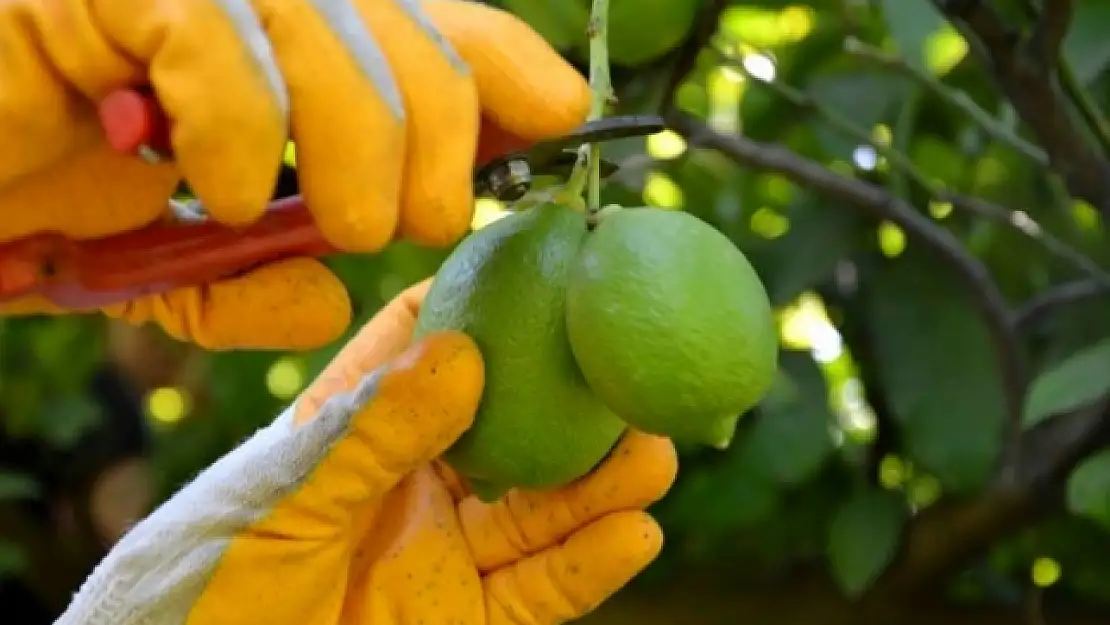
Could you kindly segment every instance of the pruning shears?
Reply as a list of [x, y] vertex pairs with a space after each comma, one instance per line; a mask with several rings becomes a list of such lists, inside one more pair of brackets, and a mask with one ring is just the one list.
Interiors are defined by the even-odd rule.
[[[0, 303], [36, 293], [67, 309], [92, 309], [180, 287], [201, 284], [236, 275], [259, 265], [294, 256], [320, 257], [339, 252], [322, 237], [299, 194], [275, 199], [257, 222], [244, 228], [233, 228], [207, 219], [200, 204], [170, 201], [179, 219], [154, 224], [138, 230], [97, 239], [74, 240], [57, 233], [43, 233], [0, 244]], [[661, 117], [632, 115], [611, 117], [589, 122], [564, 137], [524, 147], [506, 135], [504, 141], [494, 140], [477, 158], [473, 181], [475, 197], [492, 197], [504, 201], [518, 200], [529, 190], [534, 175], [566, 176], [572, 170], [580, 145], [653, 134], [666, 128]], [[148, 92], [128, 89], [115, 92], [99, 104], [100, 121], [111, 146], [118, 151], [137, 155], [149, 161], [171, 158], [168, 137], [168, 120]], [[619, 169], [613, 161], [602, 160], [601, 176], [609, 177]]]

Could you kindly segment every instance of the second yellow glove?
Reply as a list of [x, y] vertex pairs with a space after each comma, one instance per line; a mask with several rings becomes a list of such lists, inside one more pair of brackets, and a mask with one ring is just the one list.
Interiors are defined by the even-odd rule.
[[[532, 30], [509, 14], [471, 2], [394, 0], [170, 0], [154, 3], [131, 0], [14, 0], [0, 4], [0, 134], [7, 142], [0, 159], [0, 242], [53, 229], [81, 239], [135, 229], [160, 217], [179, 178], [184, 175], [213, 218], [234, 225], [258, 219], [271, 192], [289, 129], [297, 142], [299, 176], [304, 196], [326, 238], [344, 250], [375, 253], [399, 235], [435, 247], [450, 244], [465, 233], [472, 213], [471, 176], [481, 114], [517, 136], [532, 142], [568, 132], [583, 121], [588, 105], [586, 82]], [[211, 348], [313, 348], [338, 337], [350, 321], [350, 304], [341, 283], [321, 264], [311, 259], [291, 259], [221, 283], [185, 289], [111, 308], [107, 314], [138, 323], [156, 321], [175, 337]], [[172, 120], [176, 165], [153, 165], [111, 153], [101, 138], [93, 105], [113, 89], [149, 82]], [[64, 312], [31, 298], [0, 309], [5, 314]]]

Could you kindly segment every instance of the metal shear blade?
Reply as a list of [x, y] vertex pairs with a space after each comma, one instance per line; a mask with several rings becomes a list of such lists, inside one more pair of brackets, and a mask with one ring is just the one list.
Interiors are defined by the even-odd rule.
[[[533, 176], [540, 175], [568, 176], [577, 160], [577, 149], [585, 144], [613, 141], [619, 139], [652, 135], [665, 129], [665, 123], [661, 117], [652, 115], [626, 115], [610, 117], [588, 122], [566, 136], [537, 144], [527, 151], [505, 155], [484, 166], [475, 173], [475, 196], [492, 196], [503, 201], [514, 201], [519, 199], [529, 190]], [[614, 174], [619, 168], [618, 163], [602, 158], [600, 165], [602, 178], [606, 178]]]

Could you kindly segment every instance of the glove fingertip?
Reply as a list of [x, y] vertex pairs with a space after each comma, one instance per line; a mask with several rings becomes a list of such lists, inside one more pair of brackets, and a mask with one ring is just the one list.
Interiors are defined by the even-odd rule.
[[495, 122], [506, 130], [527, 140], [545, 140], [568, 133], [584, 121], [589, 111], [591, 93], [585, 78], [527, 23], [507, 11], [474, 3], [430, 2], [425, 5], [429, 16], [470, 67], [479, 92], [483, 110]]
[[631, 483], [635, 485], [626, 496], [629, 503], [637, 507], [646, 506], [659, 500], [669, 491], [677, 477], [678, 469], [678, 458], [677, 451], [672, 441], [665, 437], [649, 434], [636, 430], [629, 430], [615, 449], [598, 473], [603, 475], [600, 481], [618, 483]]
[[[642, 511], [623, 511], [606, 516], [570, 537], [562, 549], [562, 567], [555, 567], [553, 571], [566, 570], [568, 574], [552, 581], [560, 587], [578, 609], [578, 617], [587, 614], [623, 587], [657, 558], [663, 548], [664, 538], [662, 530], [653, 517]], [[579, 569], [585, 574], [578, 576], [572, 574]]]
[[378, 415], [378, 421], [368, 427], [381, 427], [384, 419], [394, 422], [388, 425], [394, 435], [390, 446], [397, 462], [415, 466], [439, 456], [471, 425], [479, 404], [484, 386], [484, 362], [478, 347], [471, 338], [460, 332], [442, 332], [427, 335], [388, 364], [372, 405], [381, 407], [366, 412]]
[[486, 580], [489, 601], [490, 625], [507, 625], [523, 622], [547, 625], [568, 622], [588, 614], [623, 587], [652, 562], [660, 554], [663, 544], [663, 533], [658, 524], [647, 514], [641, 511], [625, 511], [610, 514], [579, 530], [562, 545], [544, 551], [490, 574]]
[[437, 402], [447, 406], [459, 406], [459, 412], [472, 413], [477, 407], [484, 384], [484, 360], [474, 340], [466, 334], [456, 331], [444, 331], [428, 334], [391, 362], [387, 379], [411, 389], [410, 394], [416, 395], [433, 389], [438, 397]]
[[343, 283], [320, 262], [310, 258], [292, 258], [262, 266], [243, 275], [206, 285], [185, 287], [162, 294], [148, 296], [102, 309], [106, 315], [138, 325], [154, 321], [170, 336], [209, 350], [262, 349], [305, 350], [319, 347], [338, 338], [349, 324], [352, 312], [351, 304]]

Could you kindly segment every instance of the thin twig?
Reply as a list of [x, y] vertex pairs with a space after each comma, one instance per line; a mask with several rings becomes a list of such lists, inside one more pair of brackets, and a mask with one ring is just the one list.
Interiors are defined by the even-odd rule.
[[764, 81], [753, 75], [742, 62], [726, 54], [721, 53], [725, 60], [753, 81], [764, 86], [792, 104], [810, 111], [839, 132], [873, 148], [894, 167], [901, 171], [935, 200], [949, 203], [954, 207], [1004, 225], [1030, 238], [1042, 246], [1049, 253], [1074, 266], [1081, 272], [1110, 284], [1110, 276], [1096, 263], [1083, 254], [1049, 233], [1025, 212], [1012, 210], [990, 201], [953, 192], [932, 180], [917, 167], [909, 157], [885, 144], [875, 141], [870, 133], [836, 112], [820, 105], [810, 96], [791, 86], [777, 81]]
[[[1069, 29], [1074, 13], [1074, 8], [1072, 0], [1043, 0], [1042, 9], [1034, 27], [1031, 39], [1032, 48], [1046, 64], [1055, 65], [1060, 62], [1061, 47]], [[1030, 7], [1032, 3], [1026, 0], [1026, 5]]]
[[1103, 280], [1091, 279], [1085, 279], [1066, 283], [1049, 289], [1031, 299], [1017, 310], [1014, 315], [1014, 325], [1019, 329], [1027, 329], [1038, 323], [1051, 312], [1060, 308], [1102, 297], [1110, 296], [1110, 284]]
[[947, 86], [935, 77], [924, 70], [908, 62], [902, 57], [886, 53], [855, 38], [846, 38], [844, 46], [845, 52], [898, 72], [912, 79], [935, 94], [947, 103], [962, 112], [974, 122], [986, 133], [997, 141], [1013, 149], [1039, 166], [1048, 166], [1048, 157], [1039, 147], [1023, 139], [974, 102], [965, 92]]
[[682, 83], [696, 66], [699, 55], [718, 30], [721, 15], [729, 4], [729, 0], [712, 0], [699, 14], [694, 26], [685, 40], [673, 54], [673, 61], [668, 78], [663, 90], [663, 96], [660, 102], [660, 113], [664, 114], [674, 106], [674, 95]]
[[1048, 82], [1058, 79], [1061, 87], [1099, 144], [1104, 157], [1110, 154], [1110, 128], [1098, 106], [1083, 87], [1072, 65], [1061, 53], [1061, 48], [1074, 14], [1073, 0], [1043, 0], [1040, 12], [1031, 0], [1024, 0], [1022, 6], [1027, 18], [1035, 22], [1029, 46], [1032, 53], [1032, 58], [1041, 62]]
[[1063, 62], [1059, 69], [1060, 81], [1064, 91], [1078, 111], [1083, 120], [1098, 142], [1104, 155], [1110, 154], [1110, 125], [1107, 124], [1104, 116], [1092, 97], [1082, 86], [1078, 77], [1070, 63]]
[[1110, 164], [1093, 148], [1072, 121], [1068, 112], [1042, 62], [1034, 58], [1035, 53], [1022, 44], [1021, 38], [1003, 19], [991, 4], [981, 0], [930, 0], [940, 11], [947, 16], [982, 58], [1016, 110], [1046, 152], [1054, 169], [1066, 180], [1070, 192], [1095, 207], [1105, 216], [1110, 217]]
[[1068, 263], [1094, 280], [1110, 285], [1110, 275], [1096, 262], [1064, 241], [1050, 234], [1024, 211], [1014, 210], [983, 199], [952, 192], [943, 191], [953, 206], [994, 221], [1004, 223], [1038, 243], [1050, 254]]

